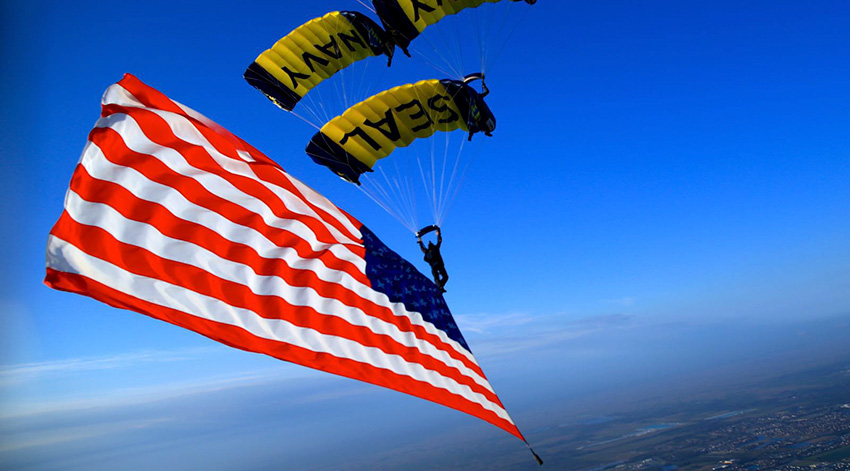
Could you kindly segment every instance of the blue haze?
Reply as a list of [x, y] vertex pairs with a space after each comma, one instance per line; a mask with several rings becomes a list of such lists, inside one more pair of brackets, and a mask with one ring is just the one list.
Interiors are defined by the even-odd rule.
[[[451, 277], [447, 299], [460, 327], [510, 413], [532, 443], [545, 443], [548, 426], [616, 412], [623, 402], [663, 394], [689, 394], [687, 386], [728, 381], [759, 371], [801, 367], [846, 355], [850, 312], [850, 27], [850, 4], [844, 1], [648, 2], [606, 1], [586, 3], [541, 0], [524, 16], [488, 78], [489, 102], [500, 122], [493, 139], [484, 142], [445, 226], [444, 254]], [[2, 204], [0, 310], [0, 468], [12, 470], [367, 469], [536, 468], [520, 442], [486, 423], [418, 399], [221, 346], [188, 331], [42, 286], [45, 243], [87, 134], [97, 118], [102, 90], [128, 72], [230, 129], [369, 226], [389, 246], [427, 272], [409, 232], [360, 194], [302, 155], [313, 128], [274, 107], [241, 79], [243, 68], [271, 42], [300, 23], [335, 8], [363, 9], [351, 0], [300, 2], [154, 2], [2, 2], [0, 14], [2, 112], [0, 116], [0, 200]], [[381, 81], [389, 85], [440, 74], [400, 55]]]

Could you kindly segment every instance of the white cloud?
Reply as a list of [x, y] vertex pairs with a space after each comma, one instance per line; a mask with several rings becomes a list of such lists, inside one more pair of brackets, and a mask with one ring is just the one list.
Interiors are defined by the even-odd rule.
[[42, 362], [0, 366], [0, 386], [8, 386], [26, 381], [64, 374], [73, 374], [85, 371], [90, 371], [136, 367], [142, 364], [173, 362], [191, 360], [218, 350], [218, 348], [205, 347], [170, 351], [151, 351], [120, 354], [111, 356], [65, 359]]
[[128, 388], [101, 391], [97, 394], [86, 397], [65, 398], [16, 403], [14, 407], [5, 407], [0, 412], [0, 419], [12, 419], [38, 415], [98, 409], [121, 408], [151, 403], [159, 401], [177, 399], [189, 396], [277, 382], [290, 378], [280, 369], [266, 371], [252, 372], [237, 376], [213, 378], [200, 381], [196, 379], [144, 387]]
[[613, 304], [616, 304], [622, 306], [633, 306], [636, 300], [634, 297], [627, 297], [606, 300], [606, 302]]
[[126, 353], [97, 357], [74, 358], [23, 364], [0, 366], [0, 420], [69, 412], [126, 407], [176, 399], [190, 396], [303, 378], [322, 374], [308, 369], [251, 355], [217, 355], [231, 351], [229, 347], [215, 345], [208, 347]]
[[459, 315], [455, 316], [458, 325], [462, 332], [466, 333], [470, 332], [480, 334], [531, 324], [536, 320], [535, 316], [525, 313], [509, 313], [507, 314], [475, 314]]
[[521, 313], [510, 313], [506, 314], [482, 314], [457, 316], [459, 326], [464, 334], [473, 339], [471, 347], [477, 356], [492, 356], [516, 353], [521, 351], [553, 346], [615, 329], [631, 328], [637, 325], [632, 316], [619, 314], [581, 318], [577, 319], [566, 315], [536, 315]]
[[7, 453], [29, 448], [48, 447], [64, 443], [90, 440], [99, 437], [112, 435], [131, 430], [137, 430], [159, 425], [171, 421], [165, 417], [155, 419], [149, 419], [115, 422], [93, 425], [88, 425], [50, 429], [40, 429], [33, 433], [24, 433], [8, 436], [0, 443], [0, 453]]

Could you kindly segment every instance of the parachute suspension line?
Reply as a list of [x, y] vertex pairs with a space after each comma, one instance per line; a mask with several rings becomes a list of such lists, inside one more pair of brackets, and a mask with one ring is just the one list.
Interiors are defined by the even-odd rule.
[[[405, 211], [412, 226], [418, 226], [417, 213], [415, 201], [415, 191], [413, 183], [408, 176], [408, 172], [401, 168], [403, 159], [393, 159], [393, 164], [396, 170], [391, 174], [396, 176], [395, 178], [385, 177], [389, 181], [394, 184], [398, 195], [398, 201], [406, 204]], [[383, 166], [380, 172], [384, 173]]]
[[[309, 122], [318, 129], [350, 107], [373, 94], [368, 92], [372, 88], [377, 88], [376, 84], [383, 83], [382, 78], [386, 75], [385, 67], [375, 66], [381, 60], [377, 57], [367, 57], [355, 66], [342, 68], [326, 80], [322, 81], [309, 93], [304, 96], [295, 108], [301, 113], [301, 119]], [[344, 59], [353, 63], [356, 52], [344, 47], [339, 47], [338, 51]]]
[[[434, 210], [434, 218], [438, 225], [442, 223], [442, 218], [444, 214], [442, 210], [442, 204], [445, 194], [451, 188], [447, 188], [445, 181], [446, 169], [448, 165], [448, 158], [450, 142], [450, 133], [446, 133], [445, 140], [445, 145], [443, 151], [443, 160], [440, 172], [439, 196], [435, 199]], [[460, 154], [459, 152], [455, 159], [455, 166], [460, 158]], [[465, 141], [461, 140], [461, 149]]]
[[479, 50], [480, 65], [479, 70], [483, 76], [486, 76], [486, 51], [484, 46], [485, 42], [485, 36], [482, 25], [483, 24], [490, 24], [489, 22], [483, 23], [481, 17], [485, 13], [477, 11], [480, 9], [475, 9], [474, 15], [476, 20], [473, 24], [478, 42]]
[[[380, 73], [374, 73], [369, 71], [375, 70], [372, 63], [376, 61], [367, 60], [361, 69], [361, 74], [359, 78], [355, 83], [360, 85], [356, 87], [355, 94], [351, 99], [355, 103], [345, 103], [346, 109], [363, 100], [372, 95], [372, 93], [368, 93], [370, 86], [374, 86], [374, 83], [384, 83], [385, 67], [379, 67]], [[367, 77], [377, 77], [372, 81], [367, 80]]]
[[407, 152], [403, 152], [393, 158], [382, 159], [381, 165], [376, 168], [379, 172], [364, 175], [369, 185], [376, 185], [376, 190], [380, 191], [379, 197], [386, 199], [386, 204], [394, 207], [395, 217], [413, 232], [419, 228], [418, 220], [416, 190], [415, 180], [411, 179], [411, 161], [416, 153], [411, 154], [412, 149], [408, 148]]
[[[458, 156], [455, 160], [451, 177], [448, 186], [449, 189], [447, 199], [441, 204], [440, 217], [437, 224], [441, 225], [446, 215], [459, 194], [465, 180], [467, 174], [472, 165], [475, 158], [480, 151], [481, 141], [479, 143], [479, 149], [466, 152], [471, 155], [462, 167], [460, 156], [463, 152], [466, 141], [462, 139], [458, 152]], [[460, 173], [458, 178], [458, 169]]]
[[[434, 169], [433, 157], [435, 152], [435, 142], [438, 129], [435, 121], [431, 120], [429, 123], [431, 137], [427, 141], [427, 146], [429, 150], [428, 154], [430, 165], [430, 173], [425, 170], [423, 165], [422, 150], [419, 148], [425, 146], [414, 146], [414, 153], [419, 171], [422, 178], [422, 187], [424, 192], [429, 200], [430, 211], [432, 218], [432, 222], [436, 222], [436, 187], [433, 179]], [[421, 102], [425, 99], [420, 95], [418, 90], [416, 90], [417, 99]]]
[[363, 0], [357, 0], [358, 3], [369, 10], [373, 13], [377, 14], [375, 10], [372, 6], [373, 5], [368, 4]]
[[[448, 184], [444, 185], [440, 197], [438, 205], [439, 209], [438, 211], [439, 217], [437, 218], [438, 224], [442, 224], [449, 208], [459, 192], [463, 180], [457, 180], [456, 176], [461, 163], [461, 155], [463, 155], [463, 150], [466, 144], [466, 140], [462, 139], [458, 148], [456, 157], [455, 157], [450, 178]], [[468, 161], [464, 168], [469, 168]]]
[[[440, 30], [444, 33], [440, 35], [434, 32], [429, 35], [424, 34], [417, 37], [410, 48], [423, 62], [442, 73], [453, 78], [462, 78], [464, 74], [462, 70], [462, 63], [458, 64], [457, 57], [453, 60], [441, 51], [454, 51], [456, 56], [459, 48], [458, 36], [456, 35], [451, 39], [444, 31]], [[436, 57], [442, 62], [442, 66], [433, 62], [427, 54], [417, 49], [420, 44], [427, 45]], [[436, 40], [439, 36], [444, 44], [433, 44], [431, 37]], [[440, 25], [435, 25], [439, 28]]]
[[[490, 56], [491, 48], [497, 47], [500, 42], [505, 45], [507, 38], [500, 34], [506, 29], [506, 24], [512, 17], [512, 12], [514, 8], [512, 7], [505, 10], [505, 14], [501, 15], [497, 14], [498, 8], [492, 8], [485, 12], [487, 15], [479, 25], [481, 25], [480, 47], [481, 49], [481, 69], [483, 74], [486, 74], [491, 58]], [[506, 14], [509, 10], [511, 14]], [[495, 27], [491, 25], [499, 25]]]
[[385, 193], [388, 194], [391, 201], [398, 202], [395, 206], [395, 210], [399, 217], [403, 220], [403, 224], [411, 230], [417, 225], [416, 220], [415, 212], [411, 210], [409, 204], [405, 204], [407, 200], [405, 196], [402, 196], [406, 193], [402, 185], [401, 178], [394, 179], [384, 175], [384, 178], [387, 179], [387, 188]]
[[313, 120], [320, 129], [323, 123], [328, 122], [323, 118], [326, 113], [322, 113], [322, 106], [323, 108], [322, 100], [316, 100], [316, 96], [320, 91], [314, 91], [317, 93], [308, 93], [299, 103], [296, 107], [301, 109], [304, 114], [309, 114], [309, 118]]
[[441, 65], [430, 59], [427, 55], [420, 51], [411, 47], [413, 53], [426, 65], [439, 72], [448, 78], [461, 78], [463, 74], [450, 64], [446, 58], [439, 53], [436, 54], [441, 55], [441, 60], [444, 65]]
[[[493, 42], [499, 38], [498, 32], [503, 28], [502, 18], [498, 16], [492, 10], [479, 24], [481, 28], [480, 33], [480, 44], [479, 42], [482, 75], [489, 73], [488, 66], [490, 59], [490, 52], [496, 46]], [[502, 15], [503, 17], [509, 15]], [[500, 26], [494, 26], [498, 24]]]
[[[334, 115], [340, 114], [343, 110], [347, 109], [371, 95], [363, 95], [367, 86], [367, 77], [370, 77], [370, 70], [372, 70], [372, 63], [375, 62], [375, 56], [359, 62], [357, 67], [348, 67], [341, 70], [341, 76], [339, 81], [339, 85], [341, 92], [342, 103], [344, 107], [340, 112], [335, 112]], [[340, 47], [339, 50], [344, 54], [352, 58], [351, 61], [353, 62], [354, 51]]]
[[436, 181], [436, 163], [434, 147], [434, 141], [430, 141], [429, 144], [430, 150], [429, 154], [430, 172], [430, 186], [432, 193], [434, 196], [434, 204], [432, 204], [432, 212], [434, 211], [434, 207], [436, 200], [436, 194], [438, 189]]
[[447, 132], [440, 132], [440, 127], [436, 121], [431, 121], [430, 126], [433, 137], [428, 139], [428, 146], [415, 146], [415, 153], [423, 189], [429, 201], [432, 220], [435, 224], [442, 225], [450, 207], [458, 195], [472, 161], [470, 156], [465, 158], [466, 134], [459, 131]]
[[320, 130], [320, 126], [293, 110], [294, 111], [290, 111], [290, 113], [297, 117], [316, 129], [316, 130]]
[[347, 74], [345, 74], [339, 78], [343, 79], [338, 81], [339, 85], [339, 90], [341, 90], [341, 96], [342, 100], [341, 101], [345, 107], [349, 107], [349, 100], [347, 92], [346, 82]]
[[[440, 184], [438, 188], [439, 192], [436, 196], [434, 204], [434, 217], [435, 221], [438, 225], [443, 224], [441, 220], [443, 215], [442, 206], [446, 192], [450, 189], [445, 186], [445, 171], [448, 164], [449, 142], [449, 137], [447, 134], [443, 154], [443, 162], [440, 170]], [[459, 158], [460, 154], [457, 154], [455, 161], [455, 165]], [[463, 142], [461, 140], [461, 146], [463, 146]]]
[[396, 171], [394, 174], [399, 176], [396, 178], [390, 179], [395, 185], [400, 201], [407, 204], [406, 212], [411, 226], [411, 230], [415, 230], [419, 226], [415, 201], [415, 190], [412, 182], [408, 176], [407, 172], [402, 173], [397, 161], [396, 164]]
[[319, 100], [318, 104], [319, 104], [318, 108], [321, 112], [322, 114], [321, 116], [322, 122], [326, 122], [333, 118], [332, 114], [329, 112], [326, 106], [326, 100]]
[[[332, 103], [338, 103], [342, 105], [344, 110], [350, 106], [347, 87], [347, 84], [354, 83], [354, 79], [357, 75], [353, 70], [365, 68], [368, 64], [368, 61], [361, 61], [366, 64], [360, 64], [355, 68], [347, 67], [340, 70], [336, 73], [337, 77], [328, 81], [324, 81], [317, 86], [325, 85], [325, 87], [316, 91], [322, 92], [326, 90], [332, 95], [331, 99], [319, 99], [319, 106], [326, 122], [332, 119], [338, 114], [338, 110], [328, 109], [326, 105]], [[336, 50], [348, 60], [353, 57], [353, 53], [341, 47]]]
[[[515, 33], [524, 20], [528, 13], [532, 7], [532, 5], [525, 5], [522, 13], [518, 19], [513, 20], [513, 26], [506, 35], [496, 51], [495, 54], [491, 55], [492, 59], [488, 62], [495, 65], [502, 52], [506, 49], [508, 42]], [[501, 27], [501, 31], [507, 29], [508, 18], [505, 18]]]
[[[295, 106], [305, 115], [301, 118], [309, 122], [318, 129], [320, 129], [322, 124], [326, 122], [320, 114], [321, 102], [317, 103], [315, 100], [314, 94], [308, 94]], [[294, 110], [290, 111], [297, 116], [302, 116]]]
[[[448, 151], [448, 147], [451, 137], [452, 132], [444, 132], [441, 137], [444, 139], [442, 166], [437, 166], [437, 146], [438, 140], [436, 139], [431, 141], [430, 152], [432, 188], [432, 202], [431, 209], [434, 223], [439, 223], [439, 200], [444, 189], [442, 176], [438, 183], [437, 176], [437, 168], [439, 167], [441, 177], [444, 173]], [[436, 123], [432, 123], [432, 127], [437, 131]]]
[[[405, 192], [397, 179], [390, 178], [382, 167], [377, 169], [381, 175], [364, 175], [365, 182], [366, 184], [358, 186], [359, 189], [406, 227], [413, 232], [417, 231], [416, 213], [415, 208], [411, 203], [411, 190]], [[406, 202], [406, 208], [400, 202]]]
[[392, 212], [403, 224], [408, 225], [408, 219], [403, 207], [399, 203], [399, 199], [392, 194], [393, 187], [383, 169], [379, 169], [380, 175], [375, 175], [374, 180], [378, 180], [374, 184], [376, 192], [385, 203], [393, 209]]
[[[423, 162], [422, 154], [421, 150], [417, 148], [414, 152], [418, 170], [421, 178], [422, 188], [427, 197], [430, 201], [430, 208], [432, 216], [434, 215], [435, 199], [433, 182], [429, 182], [430, 173], [426, 171]], [[429, 146], [433, 146], [433, 142], [428, 142]]]
[[[409, 48], [423, 63], [449, 77], [460, 79], [468, 73], [468, 68], [474, 66], [485, 75], [489, 65], [500, 55], [530, 9], [532, 5], [525, 5], [519, 17], [515, 13], [520, 6], [505, 6], [485, 4], [478, 7], [465, 9], [450, 18], [446, 18], [429, 27], [428, 31], [416, 37]], [[478, 58], [464, 57], [475, 51], [477, 45]], [[466, 58], [471, 60], [470, 64], [465, 63]]]
[[296, 108], [301, 109], [304, 113], [308, 113], [310, 117], [319, 128], [330, 119], [328, 111], [325, 107], [325, 102], [330, 101], [328, 95], [334, 95], [330, 90], [337, 85], [324, 81], [310, 92], [306, 94], [296, 106]]
[[[443, 209], [443, 202], [446, 196], [446, 193], [451, 193], [451, 181], [450, 179], [447, 187], [446, 182], [446, 169], [449, 165], [449, 153], [450, 133], [446, 133], [446, 144], [443, 150], [443, 164], [440, 170], [440, 195], [434, 202], [434, 219], [437, 223], [437, 225], [441, 225], [445, 216], [445, 212]], [[454, 166], [456, 166], [460, 160], [460, 152], [459, 150], [457, 156], [455, 157]], [[460, 143], [460, 148], [463, 149], [465, 141], [461, 138]]]
[[[440, 25], [435, 25], [434, 31], [429, 34], [421, 34], [416, 39], [417, 42], [422, 41], [434, 52], [436, 57], [443, 63], [443, 67], [450, 71], [450, 76], [453, 77], [463, 74], [463, 71], [458, 69], [457, 62], [451, 56], [453, 50], [446, 38], [448, 37], [443, 28], [440, 28]], [[418, 44], [414, 41], [414, 46]]]
[[[463, 75], [450, 65], [447, 67], [443, 67], [433, 61], [426, 55], [420, 51], [411, 47], [412, 51], [410, 51], [414, 54], [426, 65], [437, 71], [448, 78], [462, 78]], [[443, 58], [443, 62], [447, 63], [447, 60]]]
[[[375, 203], [391, 215], [409, 230], [414, 233], [418, 230], [410, 221], [403, 217], [393, 208], [389, 205], [385, 203], [385, 199], [380, 198], [375, 196], [372, 191], [365, 188], [363, 185], [357, 187], [360, 191], [368, 197]], [[376, 186], [373, 182], [372, 186]]]
[[[435, 204], [435, 199], [433, 193], [429, 188], [426, 172], [423, 167], [422, 160], [417, 156], [416, 160], [418, 164], [419, 173], [421, 177], [422, 186], [426, 194], [430, 200], [431, 206], [431, 211], [432, 215], [435, 214], [434, 208]], [[436, 218], [434, 218], [434, 222], [436, 222]]]
[[463, 77], [468, 72], [465, 70], [464, 51], [465, 47], [455, 47], [454, 50], [456, 54], [455, 58], [458, 70]]

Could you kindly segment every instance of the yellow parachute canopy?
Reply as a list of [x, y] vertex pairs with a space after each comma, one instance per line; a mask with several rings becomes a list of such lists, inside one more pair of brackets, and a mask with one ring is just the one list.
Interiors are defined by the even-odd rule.
[[394, 47], [387, 40], [386, 34], [374, 21], [357, 12], [340, 11], [330, 13], [301, 25], [258, 56], [245, 72], [244, 77], [248, 83], [261, 91], [278, 106], [289, 111], [316, 85], [353, 63], [369, 57], [384, 54], [392, 58]]
[[[502, 0], [373, 0], [373, 5], [387, 32], [393, 37], [393, 41], [407, 53], [407, 48], [412, 40], [425, 30], [425, 28], [436, 23], [446, 16], [455, 14], [467, 8], [474, 8], [486, 3], [496, 3]], [[529, 4], [535, 4], [537, 0], [508, 0], [514, 2], [524, 1]]]
[[399, 147], [405, 147], [418, 138], [428, 138], [438, 131], [446, 132], [461, 129], [470, 133], [483, 132], [489, 135], [495, 128], [495, 118], [478, 92], [463, 81], [446, 79], [442, 80], [432, 79], [404, 85], [387, 90], [351, 107], [342, 114], [326, 123], [313, 137], [307, 147], [306, 152], [314, 161], [326, 166], [344, 179], [359, 184], [359, 177], [362, 173], [370, 171], [379, 159], [386, 157]]

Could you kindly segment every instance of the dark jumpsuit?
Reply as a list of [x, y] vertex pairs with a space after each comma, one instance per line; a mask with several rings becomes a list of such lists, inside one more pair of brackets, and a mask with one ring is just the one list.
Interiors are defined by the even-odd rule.
[[424, 260], [432, 267], [432, 275], [435, 283], [441, 290], [445, 291], [444, 287], [448, 279], [448, 275], [445, 268], [443, 259], [439, 250], [442, 242], [441, 234], [438, 231], [437, 235], [438, 237], [436, 245], [429, 241], [427, 248], [422, 242], [421, 239], [417, 239], [421, 249], [424, 254]]

